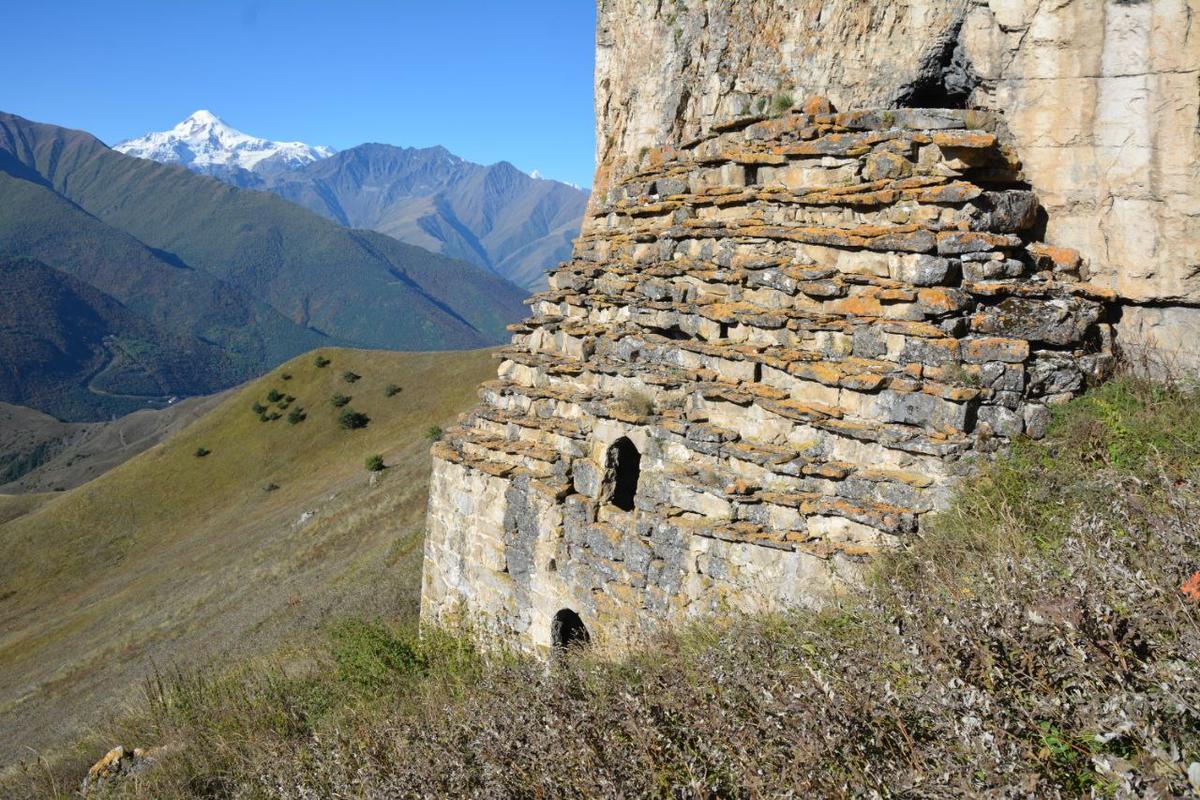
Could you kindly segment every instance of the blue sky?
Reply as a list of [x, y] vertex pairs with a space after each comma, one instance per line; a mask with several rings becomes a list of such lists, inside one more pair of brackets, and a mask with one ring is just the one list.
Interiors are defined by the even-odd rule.
[[521, 169], [588, 186], [594, 169], [592, 82], [595, 13], [593, 0], [337, 0], [206, 0], [197, 3], [178, 0], [69, 1], [8, 3], [4, 11], [6, 63], [20, 66], [0, 86], [0, 109], [36, 120], [87, 130], [110, 144], [152, 130], [165, 130], [199, 108], [208, 108], [231, 125], [253, 135], [344, 148], [371, 141], [408, 146], [443, 145], [460, 156], [486, 164], [506, 159]]

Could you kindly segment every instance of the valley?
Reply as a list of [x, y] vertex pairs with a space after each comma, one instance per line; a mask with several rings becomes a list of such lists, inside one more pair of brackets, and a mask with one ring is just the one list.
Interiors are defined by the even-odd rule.
[[[154, 434], [164, 440], [87, 483], [59, 493], [0, 495], [0, 545], [6, 554], [0, 573], [0, 761], [8, 764], [30, 752], [71, 741], [81, 728], [137, 699], [139, 682], [153, 669], [225, 661], [267, 651], [346, 612], [411, 618], [416, 612], [429, 460], [429, 429], [446, 425], [474, 401], [475, 386], [495, 368], [490, 350], [417, 354], [327, 348], [289, 361], [261, 378], [184, 413], [195, 421]], [[366, 415], [370, 422], [356, 431], [339, 426], [339, 416], [347, 407]], [[370, 473], [363, 464], [370, 455], [381, 454], [387, 469]], [[135, 436], [136, 419], [126, 418], [125, 435]], [[330, 402], [338, 394], [350, 398], [343, 409]], [[114, 428], [101, 436], [122, 436]]]
[[78, 423], [65, 423], [41, 412], [25, 407], [0, 402], [0, 482], [0, 494], [17, 494], [55, 492], [73, 488], [104, 473], [177, 432], [218, 404], [225, 394], [220, 393], [184, 399], [161, 408], [139, 410], [109, 421]]

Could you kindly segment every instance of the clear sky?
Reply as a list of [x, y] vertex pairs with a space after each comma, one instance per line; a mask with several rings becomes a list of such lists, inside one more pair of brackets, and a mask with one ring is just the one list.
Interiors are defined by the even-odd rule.
[[198, 108], [208, 108], [234, 127], [252, 135], [346, 148], [368, 141], [415, 147], [441, 144], [462, 157], [485, 164], [507, 159], [521, 169], [588, 187], [594, 167], [592, 83], [595, 9], [593, 0], [281, 0], [56, 0], [4, 4], [4, 55], [9, 77], [0, 84], [0, 109], [35, 120], [87, 130], [110, 144], [153, 130], [166, 130]]

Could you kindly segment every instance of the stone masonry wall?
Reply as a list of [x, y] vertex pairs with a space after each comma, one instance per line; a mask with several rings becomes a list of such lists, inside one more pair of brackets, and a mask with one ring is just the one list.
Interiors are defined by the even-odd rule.
[[502, 354], [498, 378], [481, 388], [481, 404], [435, 446], [422, 604], [425, 622], [470, 621], [477, 631], [543, 654], [552, 644], [555, 614], [566, 608], [578, 614], [599, 647], [618, 649], [657, 628], [725, 609], [757, 611], [815, 603], [853, 584], [864, 559], [911, 536], [923, 515], [940, 504], [974, 458], [1019, 435], [1041, 436], [1050, 410], [1105, 372], [1111, 357], [1110, 290], [1088, 283], [1089, 267], [1077, 252], [1038, 242], [1040, 211], [1005, 129], [992, 115], [971, 111], [902, 109], [838, 113], [816, 97], [799, 109], [776, 109], [778, 117], [730, 117], [676, 147], [644, 148], [607, 173], [572, 259], [557, 270]]
[[1152, 345], [1177, 364], [1200, 370], [1200, 350], [1193, 345], [1200, 326], [1200, 0], [617, 0], [599, 0], [596, 84], [598, 187], [645, 146], [677, 145], [710, 131], [717, 122], [769, 103], [774, 96], [823, 94], [843, 108], [956, 104], [1002, 112], [1027, 180], [1046, 209], [1045, 240], [1076, 249], [1090, 258], [1095, 282], [1115, 290], [1123, 302], [1117, 321], [1118, 341], [1129, 350]]

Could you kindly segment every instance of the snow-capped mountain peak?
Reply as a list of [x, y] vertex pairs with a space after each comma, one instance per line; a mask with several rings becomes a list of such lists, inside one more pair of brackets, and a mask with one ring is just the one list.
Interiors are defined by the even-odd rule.
[[268, 163], [289, 166], [300, 166], [332, 155], [335, 151], [330, 147], [308, 145], [301, 142], [278, 142], [248, 135], [230, 126], [209, 110], [200, 109], [168, 131], [154, 132], [116, 144], [114, 149], [125, 154], [166, 163], [182, 164], [197, 172], [208, 173], [222, 169], [239, 168], [252, 171]]

